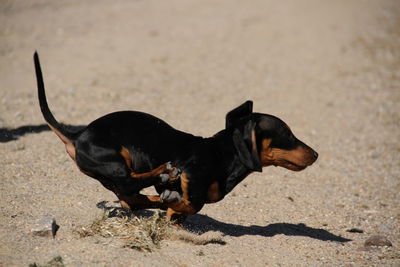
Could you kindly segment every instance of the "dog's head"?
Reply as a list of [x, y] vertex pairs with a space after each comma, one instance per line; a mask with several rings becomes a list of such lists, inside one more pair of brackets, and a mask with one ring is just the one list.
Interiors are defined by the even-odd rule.
[[226, 116], [226, 129], [233, 130], [233, 141], [241, 161], [245, 165], [252, 170], [257, 171], [262, 171], [262, 167], [271, 166], [280, 166], [295, 171], [300, 171], [313, 164], [318, 157], [318, 153], [298, 139], [294, 135], [286, 123], [278, 118], [271, 115], [258, 113], [253, 113], [252, 108], [253, 104], [252, 101], [248, 101], [229, 112]]

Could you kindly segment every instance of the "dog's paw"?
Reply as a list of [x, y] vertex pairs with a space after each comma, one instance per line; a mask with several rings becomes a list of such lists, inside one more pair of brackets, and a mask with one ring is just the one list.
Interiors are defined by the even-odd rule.
[[176, 191], [171, 191], [167, 189], [160, 194], [160, 202], [165, 203], [163, 202], [167, 203], [175, 201], [181, 202], [182, 200], [182, 198], [180, 194]]
[[177, 168], [172, 166], [171, 162], [167, 162], [165, 166], [165, 172], [159, 175], [161, 179], [161, 183], [173, 182], [178, 179], [180, 178], [181, 173], [182, 173], [180, 169]]
[[167, 162], [166, 167], [167, 170], [169, 171], [173, 170], [174, 167], [172, 166], [171, 162]]
[[171, 181], [175, 181], [176, 179], [180, 178], [181, 173], [182, 173], [180, 169], [174, 167], [173, 169], [172, 167], [172, 171], [171, 169], [169, 173], [170, 179]]
[[161, 179], [161, 183], [167, 183], [169, 181], [170, 177], [170, 175], [166, 173], [162, 173], [164, 174], [160, 174], [159, 176]]

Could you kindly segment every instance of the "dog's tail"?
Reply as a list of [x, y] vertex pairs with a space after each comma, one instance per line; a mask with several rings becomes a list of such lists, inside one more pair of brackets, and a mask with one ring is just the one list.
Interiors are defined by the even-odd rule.
[[66, 127], [58, 122], [50, 111], [46, 98], [44, 83], [38, 54], [36, 51], [34, 54], [34, 62], [37, 81], [38, 93], [38, 97], [41, 110], [42, 114], [48, 125], [55, 134], [65, 143], [68, 154], [75, 160], [75, 149], [74, 142], [79, 133], [80, 132], [73, 132], [69, 131]]

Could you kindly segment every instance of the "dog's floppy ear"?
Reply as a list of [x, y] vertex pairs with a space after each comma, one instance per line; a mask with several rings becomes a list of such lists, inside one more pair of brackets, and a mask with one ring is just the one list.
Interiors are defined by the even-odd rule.
[[239, 129], [235, 129], [233, 133], [233, 139], [234, 145], [236, 149], [240, 160], [245, 166], [254, 171], [262, 172], [262, 168], [259, 157], [257, 149], [255, 127], [256, 123], [250, 120], [244, 126], [242, 134]]
[[253, 110], [253, 102], [249, 100], [227, 113], [226, 118], [226, 128], [229, 128], [233, 126], [237, 120], [243, 117], [251, 114]]

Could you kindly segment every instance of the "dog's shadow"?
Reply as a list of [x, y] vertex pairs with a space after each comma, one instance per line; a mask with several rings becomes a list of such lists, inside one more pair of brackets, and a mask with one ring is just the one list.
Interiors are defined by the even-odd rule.
[[[217, 231], [229, 236], [238, 237], [248, 235], [255, 235], [267, 237], [272, 237], [276, 235], [281, 234], [288, 236], [303, 236], [324, 241], [330, 241], [342, 243], [352, 241], [352, 240], [331, 233], [323, 229], [309, 227], [302, 223], [297, 224], [287, 223], [275, 223], [264, 226], [253, 225], [249, 226], [245, 226], [236, 224], [226, 223], [216, 220], [206, 215], [200, 214], [196, 214], [188, 217], [183, 226], [189, 231], [201, 234], [211, 231]], [[110, 212], [109, 216], [113, 216], [114, 213], [118, 214], [122, 208], [118, 207], [117, 201], [110, 205], [110, 202], [102, 201], [95, 206], [105, 211]], [[138, 210], [133, 212], [133, 216], [148, 217], [154, 215], [155, 211], [153, 210]]]
[[[25, 125], [14, 129], [4, 128], [0, 128], [0, 143], [4, 143], [17, 140], [22, 136], [33, 133], [39, 133], [45, 131], [50, 131], [50, 129], [47, 124], [41, 124], [39, 125]], [[62, 124], [65, 128], [73, 132], [77, 132], [85, 127], [84, 125], [74, 125]]]
[[323, 241], [348, 242], [352, 240], [331, 233], [323, 229], [314, 228], [306, 226], [304, 223], [295, 224], [289, 223], [275, 223], [264, 226], [260, 226], [256, 225], [246, 226], [221, 222], [214, 219], [206, 215], [198, 214], [191, 216], [189, 216], [184, 226], [192, 231], [203, 233], [209, 231], [219, 231], [227, 235], [237, 237], [247, 235], [257, 235], [267, 237], [272, 237], [276, 235], [281, 234], [288, 236], [304, 236]]

